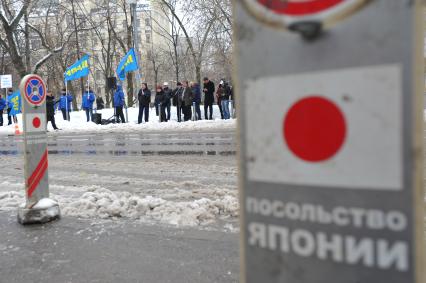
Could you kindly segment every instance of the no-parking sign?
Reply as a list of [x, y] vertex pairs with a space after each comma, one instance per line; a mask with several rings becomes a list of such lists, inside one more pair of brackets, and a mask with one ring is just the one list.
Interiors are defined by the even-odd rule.
[[[238, 50], [235, 54], [237, 97], [239, 107], [241, 195], [242, 282], [328, 283], [332, 282], [393, 283], [424, 283], [423, 167], [422, 144], [423, 42], [421, 1], [381, 0], [368, 1], [356, 0], [244, 0], [236, 2], [234, 11]], [[321, 32], [312, 40], [304, 40], [283, 29], [272, 28], [271, 24], [278, 24], [292, 30], [296, 26], [302, 31], [318, 24]], [[334, 27], [324, 31], [331, 23]]]
[[26, 100], [29, 104], [35, 106], [39, 106], [43, 103], [44, 103], [46, 96], [46, 89], [44, 83], [40, 77], [36, 75], [32, 75], [26, 80], [23, 93]]

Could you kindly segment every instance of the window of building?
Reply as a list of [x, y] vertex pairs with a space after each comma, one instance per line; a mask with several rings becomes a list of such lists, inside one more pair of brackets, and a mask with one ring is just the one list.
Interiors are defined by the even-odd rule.
[[145, 21], [145, 26], [147, 27], [151, 27], [151, 23], [150, 18], [146, 18]]
[[146, 34], [146, 43], [151, 43], [151, 34]]

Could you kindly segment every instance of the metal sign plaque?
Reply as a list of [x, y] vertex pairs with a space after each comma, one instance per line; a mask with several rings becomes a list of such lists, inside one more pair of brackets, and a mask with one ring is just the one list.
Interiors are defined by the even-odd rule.
[[22, 100], [23, 126], [24, 134], [25, 182], [25, 186], [27, 201], [26, 207], [30, 208], [41, 199], [49, 197], [48, 170], [48, 157], [47, 146], [46, 123], [46, 108], [45, 104], [46, 96], [46, 89], [43, 81], [38, 75], [27, 75], [22, 80], [20, 86], [20, 91], [25, 99]]
[[[280, 1], [243, 0], [235, 2], [236, 50], [235, 54], [237, 97], [239, 107], [241, 220], [242, 242], [241, 282], [328, 283], [332, 282], [393, 283], [424, 283], [424, 243], [422, 170], [423, 112], [423, 45], [421, 1], [397, 0], [352, 1], [338, 0]], [[325, 23], [348, 14], [352, 16], [338, 22], [309, 40], [285, 29], [276, 28], [277, 19], [286, 25], [314, 21]]]
[[0, 88], [5, 89], [12, 88], [12, 75], [1, 75], [0, 78]]

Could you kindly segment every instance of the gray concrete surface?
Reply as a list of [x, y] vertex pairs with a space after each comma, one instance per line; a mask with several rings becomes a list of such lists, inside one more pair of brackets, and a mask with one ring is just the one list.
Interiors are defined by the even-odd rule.
[[0, 213], [0, 283], [50, 282], [54, 283], [67, 282], [79, 283], [100, 282], [171, 282], [176, 283], [183, 282], [238, 282], [239, 263], [238, 258], [238, 234], [194, 229], [178, 229], [171, 227], [149, 225], [126, 221], [100, 221], [96, 222], [71, 218], [64, 218], [59, 221], [43, 225], [25, 226], [18, 225], [15, 216], [5, 213]]

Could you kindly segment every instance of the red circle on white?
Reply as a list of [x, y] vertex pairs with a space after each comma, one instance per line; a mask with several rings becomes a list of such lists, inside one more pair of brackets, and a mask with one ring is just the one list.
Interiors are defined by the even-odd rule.
[[347, 126], [344, 115], [337, 105], [330, 100], [319, 96], [309, 96], [298, 101], [290, 108], [285, 117], [283, 125], [283, 133], [285, 142], [292, 153], [302, 160], [309, 162], [319, 162], [328, 160], [335, 156], [342, 147], [346, 138], [347, 130]]
[[35, 117], [34, 119], [33, 117], [32, 123], [33, 127], [38, 129], [41, 125], [41, 121], [39, 117]]
[[344, 2], [346, 0], [290, 0], [286, 1], [278, 0], [257, 0], [259, 4], [260, 4], [278, 14], [286, 15], [291, 16], [305, 16], [314, 14], [319, 13], [332, 8]]

